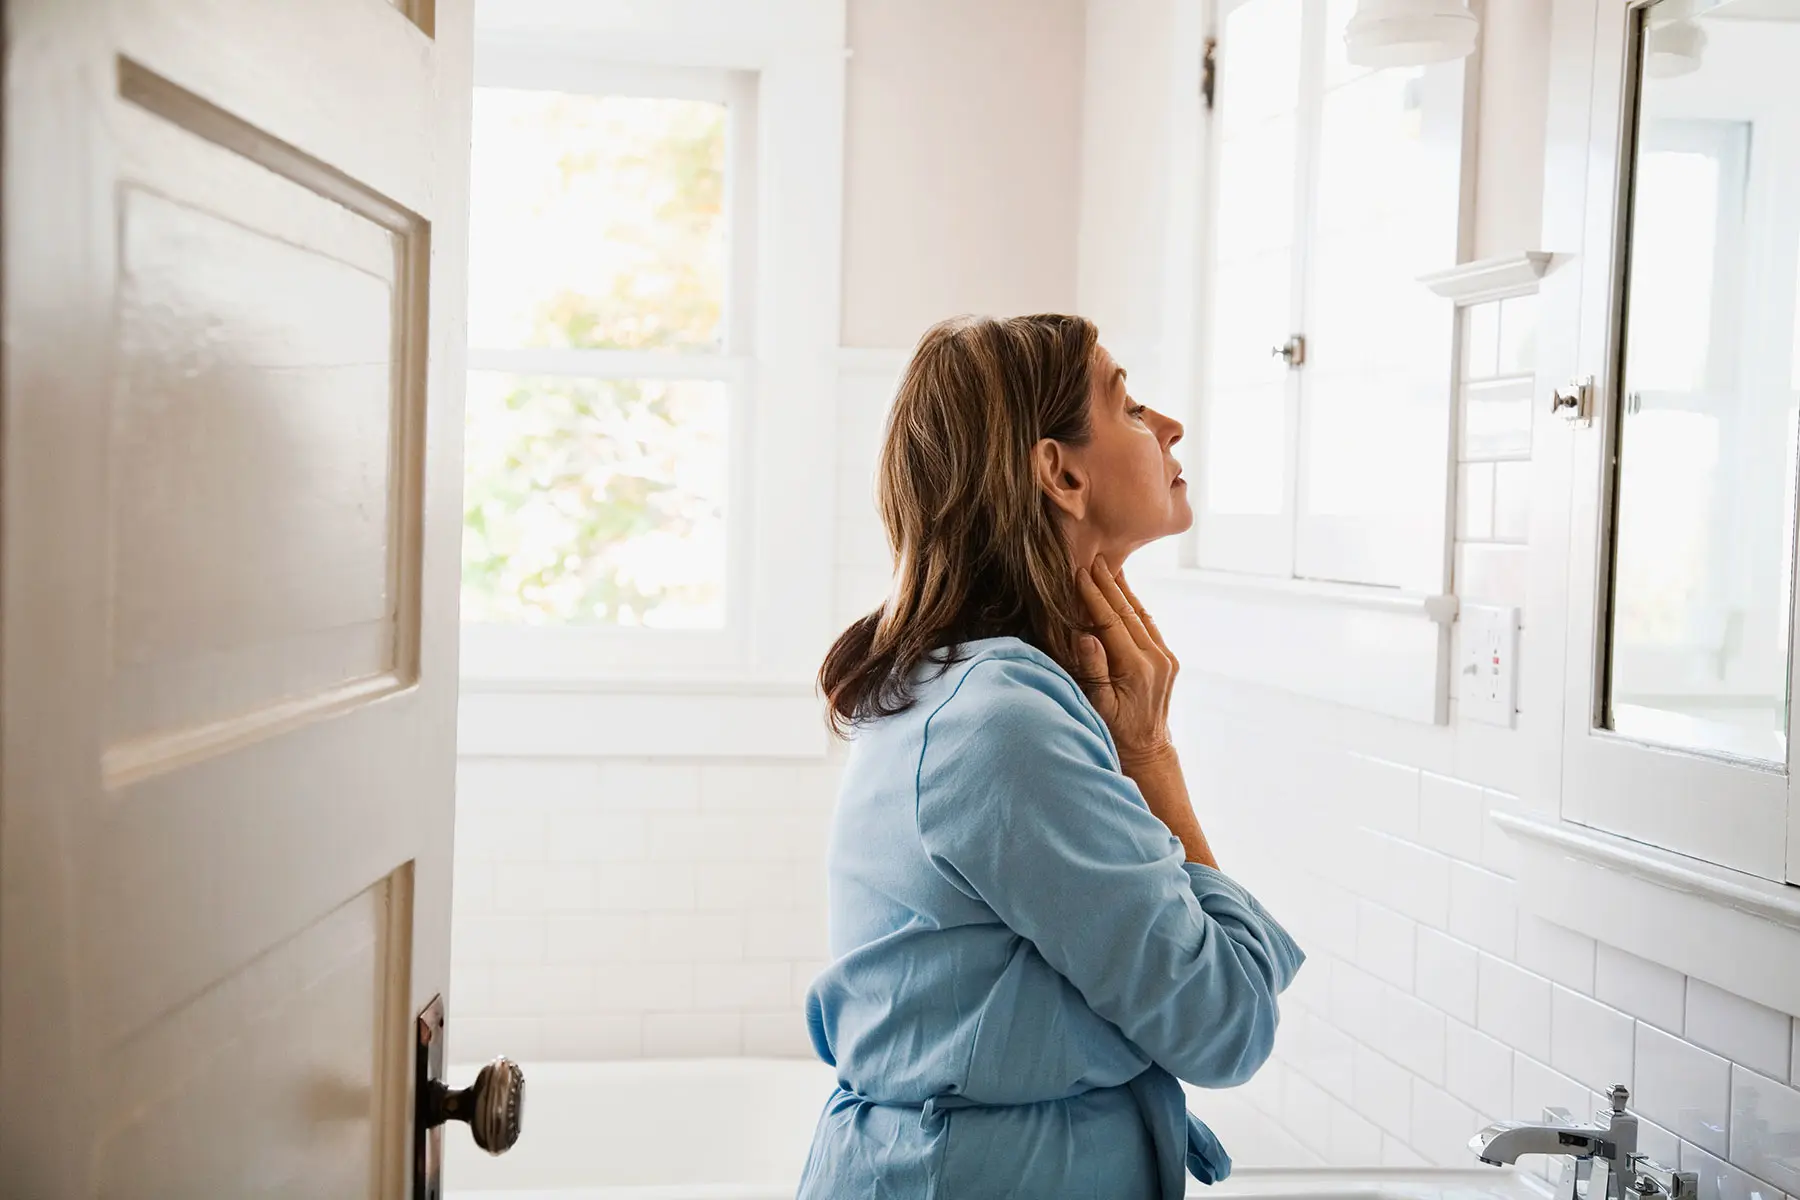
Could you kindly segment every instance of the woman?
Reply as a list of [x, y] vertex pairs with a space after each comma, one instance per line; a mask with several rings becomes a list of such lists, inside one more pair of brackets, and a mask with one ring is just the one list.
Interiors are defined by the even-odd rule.
[[926, 334], [901, 381], [878, 472], [880, 507], [896, 560], [896, 582], [885, 606], [849, 627], [829, 653], [820, 676], [839, 730], [855, 729], [829, 851], [832, 964], [810, 989], [807, 1008], [812, 1042], [841, 1082], [822, 1114], [799, 1191], [801, 1200], [873, 1197], [950, 1200], [1180, 1197], [1186, 1169], [1210, 1183], [1231, 1167], [1211, 1132], [1188, 1115], [1177, 1077], [1205, 1087], [1244, 1083], [1269, 1055], [1277, 1022], [1277, 1000], [1304, 956], [1247, 892], [1220, 872], [1189, 801], [1166, 721], [1176, 662], [1117, 569], [1134, 550], [1192, 525], [1185, 483], [1171, 451], [1182, 426], [1134, 401], [1091, 324], [1073, 316], [946, 321]]

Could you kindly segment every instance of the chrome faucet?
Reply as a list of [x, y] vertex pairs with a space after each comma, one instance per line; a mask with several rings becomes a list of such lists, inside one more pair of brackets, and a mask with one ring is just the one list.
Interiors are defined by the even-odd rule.
[[1637, 1153], [1638, 1119], [1626, 1109], [1630, 1092], [1621, 1084], [1610, 1091], [1611, 1111], [1598, 1113], [1594, 1125], [1575, 1125], [1564, 1110], [1546, 1109], [1546, 1123], [1503, 1122], [1488, 1126], [1473, 1137], [1468, 1145], [1484, 1163], [1497, 1166], [1511, 1164], [1527, 1154], [1570, 1158], [1557, 1200], [1694, 1200], [1697, 1193], [1697, 1173], [1672, 1171]]

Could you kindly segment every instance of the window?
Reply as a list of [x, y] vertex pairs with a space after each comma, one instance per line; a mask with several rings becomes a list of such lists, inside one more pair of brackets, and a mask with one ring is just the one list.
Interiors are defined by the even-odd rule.
[[598, 670], [656, 663], [726, 664], [741, 653], [746, 624], [746, 505], [752, 472], [746, 435], [753, 419], [754, 77], [740, 72], [589, 67], [572, 77], [515, 68], [478, 81], [474, 99], [470, 233], [470, 295], [462, 593], [472, 658], [573, 654]]
[[1220, 4], [1216, 105], [1212, 119], [1211, 206], [1201, 407], [1202, 487], [1191, 563], [1216, 570], [1439, 593], [1446, 583], [1445, 528], [1451, 421], [1453, 307], [1418, 282], [1421, 275], [1456, 263], [1459, 243], [1463, 64], [1373, 71], [1350, 66], [1343, 54], [1343, 31], [1352, 3], [1238, 0]]
[[[1800, 121], [1792, 107], [1786, 67], [1800, 51], [1800, 27], [1789, 21], [1690, 15], [1663, 0], [1632, 8], [1629, 25], [1635, 51], [1617, 209], [1617, 280], [1606, 321], [1583, 322], [1583, 355], [1606, 364], [1594, 434], [1600, 485], [1573, 530], [1593, 537], [1596, 565], [1591, 602], [1574, 580], [1570, 608], [1569, 716], [1564, 770], [1564, 815], [1578, 822], [1769, 879], [1800, 879], [1800, 822], [1791, 779], [1793, 586], [1799, 390], [1794, 372], [1800, 241]], [[1663, 26], [1697, 25], [1699, 56], [1667, 65], [1648, 52]]]
[[838, 407], [845, 73], [842, 6], [694, 0], [681, 4], [483, 4], [476, 18], [467, 491], [458, 747], [471, 756], [787, 759], [824, 755], [830, 744], [811, 683], [833, 625], [835, 475], [828, 470]]

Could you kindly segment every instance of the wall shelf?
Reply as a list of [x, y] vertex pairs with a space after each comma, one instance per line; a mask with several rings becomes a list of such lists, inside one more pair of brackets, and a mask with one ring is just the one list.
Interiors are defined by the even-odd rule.
[[1553, 255], [1546, 251], [1526, 251], [1475, 261], [1420, 276], [1418, 280], [1433, 292], [1460, 305], [1469, 305], [1535, 292], [1541, 279], [1553, 263]]

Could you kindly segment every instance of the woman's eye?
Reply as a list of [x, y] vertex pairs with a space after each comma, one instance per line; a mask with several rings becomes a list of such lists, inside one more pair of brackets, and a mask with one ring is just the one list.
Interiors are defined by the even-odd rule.
[[1147, 410], [1147, 406], [1141, 405], [1135, 405], [1128, 408], [1128, 415], [1134, 418], [1141, 418]]

